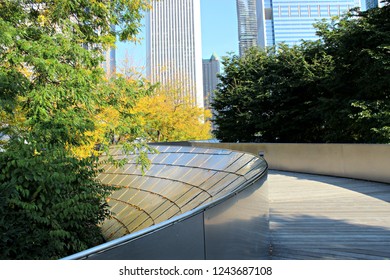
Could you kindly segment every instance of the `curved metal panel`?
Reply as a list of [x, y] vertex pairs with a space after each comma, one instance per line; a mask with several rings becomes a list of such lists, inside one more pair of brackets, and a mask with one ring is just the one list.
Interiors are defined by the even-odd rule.
[[104, 251], [93, 254], [87, 256], [86, 259], [97, 260], [119, 260], [130, 259], [153, 260], [157, 259], [161, 260], [178, 259], [184, 260], [195, 259], [204, 259], [204, 244], [203, 221], [203, 214], [200, 213], [176, 224], [172, 224], [157, 230], [150, 234], [147, 234], [133, 241], [125, 242], [119, 246], [113, 246]]
[[205, 211], [204, 215], [206, 252], [206, 259], [267, 259], [269, 256], [268, 220], [269, 222], [268, 208], [268, 192], [265, 183], [266, 177], [263, 178], [231, 198]]
[[[263, 258], [268, 242], [268, 218], [268, 202], [265, 183], [267, 165], [264, 159], [240, 152], [226, 150], [197, 148], [176, 146], [157, 146], [158, 154], [150, 154], [151, 167], [143, 176], [136, 166], [135, 155], [124, 155], [119, 148], [114, 148], [112, 152], [117, 158], [127, 158], [128, 163], [120, 168], [109, 165], [104, 166], [105, 171], [97, 177], [105, 184], [117, 186], [118, 190], [111, 195], [109, 203], [114, 216], [102, 224], [102, 231], [106, 239], [112, 241], [64, 259], [90, 258], [103, 259], [194, 259], [213, 258], [230, 259], [244, 259]], [[172, 244], [172, 251], [168, 252], [158, 244], [163, 238], [166, 244]], [[196, 250], [191, 254], [189, 248], [196, 246]], [[186, 248], [182, 252], [180, 248]]]

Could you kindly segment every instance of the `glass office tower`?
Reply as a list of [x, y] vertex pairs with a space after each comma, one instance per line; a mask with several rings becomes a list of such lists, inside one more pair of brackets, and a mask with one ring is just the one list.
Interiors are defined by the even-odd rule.
[[318, 38], [315, 34], [315, 29], [312, 24], [322, 19], [329, 19], [334, 16], [338, 16], [354, 7], [361, 7], [361, 1], [359, 0], [272, 0], [257, 0], [257, 12], [258, 40], [258, 45], [262, 47], [274, 45], [283, 42], [289, 45], [298, 44], [302, 40], [315, 40]]

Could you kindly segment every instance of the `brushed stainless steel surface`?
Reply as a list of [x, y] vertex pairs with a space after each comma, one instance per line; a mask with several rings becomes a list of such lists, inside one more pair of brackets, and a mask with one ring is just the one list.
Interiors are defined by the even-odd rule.
[[205, 227], [206, 259], [268, 259], [269, 255], [268, 251], [269, 247], [269, 229], [268, 192], [264, 178], [253, 185], [227, 200], [205, 211]]
[[203, 213], [198, 214], [180, 222], [180, 223], [171, 224], [155, 231], [151, 234], [147, 234], [130, 242], [125, 243], [95, 254], [89, 255], [86, 259], [97, 260], [137, 260], [161, 260], [178, 259], [183, 260], [200, 259], [204, 258], [203, 218]]
[[[134, 164], [136, 155], [124, 155], [117, 147], [112, 150], [117, 158], [128, 158], [128, 163], [121, 167], [105, 165], [105, 171], [97, 177], [105, 184], [117, 186], [118, 190], [111, 195], [109, 203], [114, 216], [103, 223], [102, 230], [106, 239], [111, 241], [65, 259], [91, 258], [102, 259], [200, 259], [209, 258], [242, 259], [262, 258], [261, 250], [266, 254], [265, 243], [268, 243], [267, 229], [263, 227], [268, 215], [268, 199], [263, 195], [266, 191], [265, 176], [268, 164], [262, 159], [248, 154], [226, 150], [173, 146], [157, 146], [158, 154], [150, 154], [151, 168], [143, 174]], [[233, 230], [220, 239], [214, 245], [215, 233]], [[232, 249], [215, 253], [221, 249], [222, 243]], [[236, 245], [242, 242], [244, 245], [241, 249]], [[248, 227], [243, 231], [244, 220]], [[200, 244], [200, 240], [206, 240], [206, 244]], [[203, 215], [208, 217], [207, 221], [203, 221]], [[225, 211], [225, 215], [216, 214]], [[207, 236], [203, 230], [207, 227]], [[249, 250], [249, 243], [254, 247]], [[218, 218], [223, 216], [223, 222]], [[255, 235], [255, 230], [261, 230]]]

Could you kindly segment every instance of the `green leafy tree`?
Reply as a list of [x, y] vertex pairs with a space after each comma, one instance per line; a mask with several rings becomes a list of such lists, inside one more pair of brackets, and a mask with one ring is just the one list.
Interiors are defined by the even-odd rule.
[[264, 86], [269, 94], [270, 106], [272, 112], [267, 123], [260, 123], [260, 127], [264, 129], [267, 137], [264, 141], [281, 142], [320, 142], [325, 132], [322, 126], [323, 118], [317, 109], [320, 97], [328, 91], [322, 81], [330, 74], [333, 69], [333, 62], [332, 58], [323, 52], [319, 51], [317, 42], [307, 42], [297, 46], [279, 45], [274, 55], [271, 56], [268, 64], [268, 68], [263, 79]]
[[216, 137], [224, 141], [246, 141], [287, 142], [318, 142], [322, 132], [322, 120], [315, 108], [318, 103], [318, 94], [324, 91], [321, 81], [332, 69], [332, 59], [323, 52], [319, 53], [314, 50], [318, 47], [316, 43], [307, 43], [301, 46], [288, 47], [286, 44], [264, 50], [254, 48], [250, 50], [241, 58], [235, 56], [224, 61], [225, 67], [225, 73], [221, 77], [221, 82], [213, 106], [218, 112], [215, 121], [218, 126]]
[[[117, 110], [132, 105], [121, 97], [130, 96], [137, 87], [120, 80], [114, 82], [119, 92], [115, 91], [117, 99], [108, 98], [113, 91], [104, 92], [106, 82], [101, 66], [103, 51], [114, 44], [116, 36], [123, 40], [134, 40], [139, 29], [143, 11], [149, 7], [148, 0], [116, 0], [106, 1], [84, 0], [39, 1], [29, 0], [6, 0], [0, 2], [0, 133], [11, 139], [0, 143], [0, 259], [48, 259], [61, 257], [87, 248], [102, 241], [98, 225], [108, 214], [105, 200], [111, 189], [94, 180], [98, 170], [97, 159], [91, 148], [89, 156], [79, 156], [75, 151], [92, 143], [97, 139], [93, 137], [100, 124], [95, 117], [117, 100]], [[117, 31], [112, 30], [111, 25], [117, 25]], [[127, 118], [122, 113], [120, 122]], [[102, 133], [110, 139], [110, 133]], [[117, 130], [120, 125], [114, 124]]]
[[221, 77], [213, 107], [218, 113], [214, 119], [218, 128], [215, 133], [221, 141], [304, 142], [341, 142], [364, 143], [390, 143], [390, 104], [389, 100], [390, 78], [390, 23], [390, 7], [388, 0], [386, 6], [362, 12], [354, 9], [341, 18], [328, 22], [321, 22], [317, 24], [319, 40], [312, 42], [304, 41], [299, 45], [289, 47], [283, 44], [263, 50], [251, 49], [242, 57], [233, 56], [224, 59], [225, 72]]
[[323, 48], [326, 53], [333, 57], [335, 68], [330, 77], [326, 82], [330, 94], [325, 96], [322, 104], [326, 118], [325, 126], [328, 132], [325, 141], [337, 142], [390, 143], [390, 21], [390, 6], [388, 0], [383, 8], [377, 8], [362, 12], [356, 9], [352, 10], [340, 19], [330, 22], [324, 22], [317, 25], [318, 33], [323, 43]]
[[77, 159], [65, 151], [54, 146], [44, 145], [44, 149], [38, 153], [35, 149], [37, 145], [19, 143], [12, 141], [5, 152], [0, 153], [0, 192], [2, 203], [0, 210], [0, 242], [1, 248], [0, 259], [38, 259], [59, 258], [69, 254], [83, 250], [99, 244], [103, 241], [98, 224], [109, 214], [107, 205], [104, 199], [113, 189], [103, 185], [95, 179], [97, 172], [97, 162], [94, 158]]
[[264, 123], [269, 120], [271, 112], [269, 106], [269, 95], [263, 86], [262, 79], [267, 69], [268, 56], [266, 51], [260, 51], [253, 49], [244, 56], [240, 58], [237, 54], [230, 57], [224, 57], [222, 63], [224, 67], [224, 74], [219, 77], [221, 81], [217, 87], [217, 93], [212, 104], [213, 108], [219, 113], [214, 116], [214, 121], [218, 128], [214, 132], [217, 138], [223, 141], [231, 142], [242, 141], [246, 142], [255, 141], [258, 130], [255, 123]]

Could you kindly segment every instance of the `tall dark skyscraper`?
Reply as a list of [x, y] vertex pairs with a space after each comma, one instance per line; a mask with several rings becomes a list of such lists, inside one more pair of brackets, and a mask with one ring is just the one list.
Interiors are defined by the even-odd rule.
[[218, 56], [214, 53], [211, 57], [210, 59], [203, 59], [203, 80], [204, 102], [204, 106], [206, 109], [210, 109], [210, 103], [213, 101], [214, 97], [214, 92], [216, 89], [217, 85], [219, 82], [219, 80], [217, 76], [220, 72], [220, 62]]

